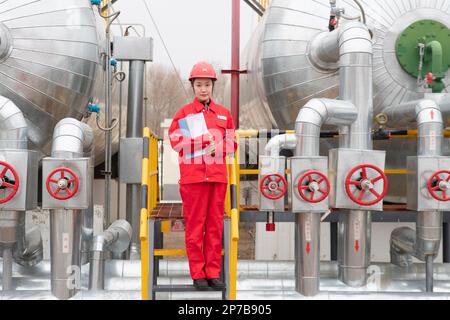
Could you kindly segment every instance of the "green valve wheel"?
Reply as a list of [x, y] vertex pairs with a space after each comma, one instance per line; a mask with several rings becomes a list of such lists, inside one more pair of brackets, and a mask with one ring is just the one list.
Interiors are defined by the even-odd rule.
[[425, 48], [423, 60], [423, 67], [420, 77], [425, 79], [427, 74], [432, 73], [435, 81], [433, 82], [432, 87], [434, 92], [440, 92], [444, 87], [441, 81], [450, 67], [450, 29], [445, 25], [439, 22], [431, 20], [422, 20], [414, 23], [404, 30], [397, 39], [396, 48], [396, 54], [399, 62], [402, 67], [407, 73], [416, 78], [419, 76], [419, 65], [420, 61], [419, 44], [423, 44]]

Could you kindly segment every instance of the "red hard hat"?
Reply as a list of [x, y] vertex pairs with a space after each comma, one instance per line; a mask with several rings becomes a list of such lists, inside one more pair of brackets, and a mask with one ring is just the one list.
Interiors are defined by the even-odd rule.
[[195, 79], [196, 78], [209, 78], [213, 80], [213, 81], [217, 80], [217, 76], [215, 71], [212, 65], [207, 62], [203, 61], [199, 62], [194, 65], [190, 74], [189, 81], [191, 81]]

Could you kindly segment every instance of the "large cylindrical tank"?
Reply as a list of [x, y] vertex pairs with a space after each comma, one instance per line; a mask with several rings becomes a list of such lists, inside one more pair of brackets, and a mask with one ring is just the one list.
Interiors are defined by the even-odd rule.
[[[29, 127], [29, 139], [36, 149], [49, 154], [54, 126], [62, 118], [71, 117], [81, 120], [87, 109], [89, 102], [104, 102], [104, 76], [103, 55], [106, 46], [105, 33], [105, 22], [96, 9], [89, 0], [42, 0], [38, 1], [28, 0], [0, 1], [0, 94], [12, 100], [23, 112]], [[96, 126], [94, 116], [88, 122], [95, 131], [95, 138], [99, 141], [96, 150], [96, 162], [103, 161], [104, 135]], [[118, 133], [116, 129], [114, 141], [118, 141]], [[118, 116], [117, 106], [113, 116]]]
[[[309, 57], [309, 49], [312, 40], [320, 33], [328, 30], [330, 11], [329, 0], [273, 0], [256, 30], [241, 56], [241, 68], [249, 71], [246, 75], [242, 75], [240, 90], [240, 127], [257, 129], [266, 128], [293, 129], [298, 112], [310, 99], [322, 97], [336, 99], [339, 94], [339, 71], [325, 71], [313, 65]], [[405, 30], [416, 21], [431, 20], [450, 28], [450, 2], [445, 0], [401, 0], [397, 1], [383, 0], [362, 1], [366, 14], [368, 27], [373, 34], [374, 66], [373, 78], [374, 82], [374, 115], [378, 114], [386, 107], [404, 102], [423, 98], [426, 90], [417, 86], [417, 79], [404, 70], [397, 57], [396, 46], [397, 40]], [[375, 142], [375, 148], [387, 150], [387, 169], [404, 169], [406, 165], [406, 156], [416, 154], [416, 145], [413, 139]], [[400, 175], [390, 175], [390, 186], [387, 201], [404, 201], [406, 179]], [[350, 16], [360, 15], [359, 9], [353, 1], [349, 0], [337, 1], [338, 6], [346, 8], [346, 14]], [[327, 154], [329, 148], [337, 146], [337, 141], [323, 140], [320, 152]], [[446, 71], [444, 82], [447, 86], [446, 91], [450, 91], [450, 72]], [[229, 97], [230, 93], [228, 84], [225, 95]], [[449, 153], [448, 146], [444, 146], [444, 152]], [[445, 119], [448, 126], [450, 119]]]

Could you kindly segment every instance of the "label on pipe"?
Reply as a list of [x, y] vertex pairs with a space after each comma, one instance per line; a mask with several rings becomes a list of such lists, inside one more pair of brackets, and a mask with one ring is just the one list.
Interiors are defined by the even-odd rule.
[[436, 137], [436, 132], [434, 130], [430, 130], [430, 147], [429, 147], [431, 151], [436, 151], [437, 146]]

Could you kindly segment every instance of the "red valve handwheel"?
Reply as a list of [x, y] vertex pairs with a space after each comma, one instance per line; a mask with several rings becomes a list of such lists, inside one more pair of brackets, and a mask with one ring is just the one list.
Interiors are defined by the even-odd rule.
[[[54, 170], [48, 175], [46, 182], [46, 187], [49, 194], [56, 199], [61, 200], [66, 200], [71, 198], [77, 193], [79, 185], [79, 180], [75, 172], [68, 168], [61, 167]], [[51, 184], [56, 185], [56, 189], [52, 188]], [[62, 191], [66, 195], [59, 195]], [[53, 177], [58, 174], [58, 177]]]
[[[356, 167], [351, 170], [348, 174], [345, 181], [345, 187], [347, 194], [351, 200], [360, 205], [364, 206], [368, 206], [373, 205], [377, 203], [383, 199], [387, 192], [388, 185], [388, 181], [386, 176], [382, 170], [376, 166], [371, 164], [364, 164]], [[382, 181], [383, 185], [383, 190], [380, 195], [375, 189], [374, 184], [380, 181]], [[370, 201], [363, 201], [363, 196], [370, 193], [376, 198]], [[375, 170], [376, 174], [375, 177], [368, 177], [367, 169]], [[353, 175], [360, 170], [360, 177], [357, 181], [352, 179]], [[359, 190], [359, 193], [356, 197], [355, 190]], [[350, 190], [353, 185], [354, 189]]]
[[[318, 203], [326, 199], [330, 192], [330, 183], [327, 177], [322, 173], [318, 171], [311, 170], [306, 172], [299, 178], [298, 183], [298, 192], [302, 199], [308, 202], [313, 203]], [[319, 198], [315, 198], [315, 194], [320, 194]], [[315, 180], [314, 176], [319, 176]], [[305, 194], [309, 192], [309, 195]], [[315, 186], [312, 185], [315, 184]]]
[[[432, 197], [439, 201], [449, 201], [450, 199], [450, 194], [447, 194], [447, 187], [450, 186], [449, 184], [450, 178], [450, 171], [446, 170], [442, 170], [436, 172], [429, 178], [427, 186], [430, 193]], [[438, 196], [435, 192], [442, 192], [442, 196]], [[446, 175], [444, 179], [443, 180], [440, 176], [441, 174]], [[445, 186], [441, 186], [441, 182], [445, 184]]]
[[[12, 190], [9, 194], [9, 195], [4, 198], [0, 198], [0, 205], [9, 201], [15, 196], [18, 191], [19, 185], [19, 177], [17, 173], [13, 167], [9, 164], [5, 162], [1, 161], [0, 162], [0, 166], [1, 170], [0, 177], [0, 185], [1, 187], [5, 187]], [[6, 180], [7, 179], [6, 174], [7, 176], [8, 171], [11, 172], [14, 178], [14, 184], [13, 184]]]
[[271, 200], [275, 200], [279, 199], [284, 196], [287, 191], [287, 183], [285, 179], [282, 175], [278, 174], [270, 174], [265, 176], [261, 179], [260, 186], [260, 190], [263, 196]]

